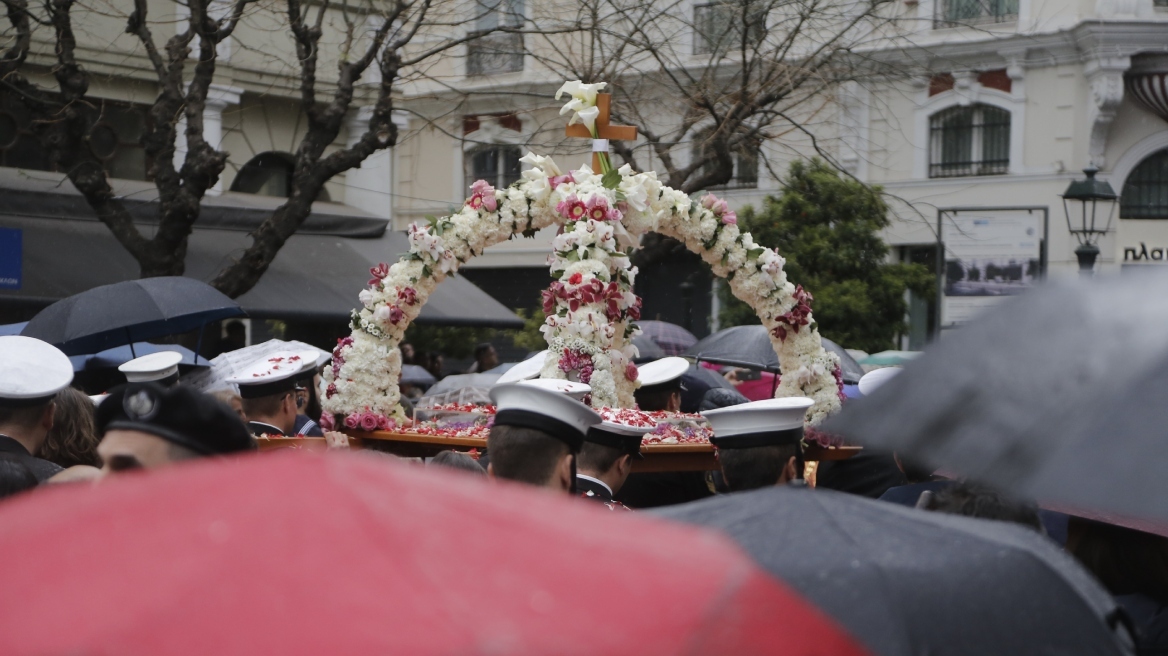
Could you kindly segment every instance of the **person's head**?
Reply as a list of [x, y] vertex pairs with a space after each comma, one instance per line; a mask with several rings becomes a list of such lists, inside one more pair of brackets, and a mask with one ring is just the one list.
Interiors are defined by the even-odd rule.
[[573, 456], [568, 444], [546, 432], [533, 428], [495, 424], [490, 430], [487, 447], [490, 458], [488, 473], [493, 477], [521, 482], [536, 486], [566, 491], [572, 488], [573, 480], [572, 464]]
[[412, 344], [407, 342], [404, 342], [399, 345], [399, 349], [401, 356], [402, 364], [415, 364], [415, 350]]
[[499, 365], [498, 357], [495, 348], [489, 343], [481, 343], [476, 346], [474, 352], [474, 357], [477, 364], [479, 372], [484, 372], [494, 368]]
[[53, 424], [55, 407], [54, 400], [56, 394], [67, 387], [73, 379], [73, 367], [67, 356], [54, 346], [38, 339], [16, 335], [0, 336], [0, 432], [20, 443], [31, 455], [38, 452]]
[[53, 425], [36, 455], [66, 468], [78, 465], [101, 466], [101, 461], [96, 449], [99, 441], [95, 424], [95, 409], [92, 400], [82, 392], [72, 387], [68, 387], [57, 393], [54, 403]]
[[741, 404], [703, 412], [703, 416], [709, 421], [714, 433], [713, 441], [724, 479], [731, 491], [741, 491], [783, 484], [800, 477], [802, 466], [802, 442], [805, 414], [814, 402], [806, 397], [784, 397]]
[[1112, 595], [1144, 594], [1163, 605], [1168, 603], [1168, 538], [1127, 528], [1072, 516], [1068, 530], [1067, 549], [1085, 568], [1092, 572]]
[[224, 325], [224, 345], [227, 350], [236, 350], [245, 346], [247, 341], [246, 328], [242, 322], [238, 321], [230, 321]]
[[238, 386], [244, 412], [249, 421], [263, 423], [274, 427], [286, 434], [293, 433], [296, 417], [300, 412], [300, 389], [304, 386], [299, 382], [313, 376], [313, 367], [318, 355], [315, 351], [280, 351], [262, 356], [246, 366], [226, 381]]
[[436, 377], [440, 377], [444, 364], [442, 354], [435, 352], [430, 354], [427, 370]]
[[235, 412], [216, 399], [181, 385], [168, 389], [152, 383], [126, 384], [116, 389], [102, 403], [97, 412], [97, 426], [103, 437], [98, 447], [106, 473], [136, 469], [151, 469], [194, 458], [238, 453], [255, 450], [255, 443]]
[[633, 457], [627, 449], [599, 444], [587, 440], [582, 447], [577, 459], [578, 472], [601, 480], [608, 484], [614, 494], [621, 488], [632, 470]]
[[458, 452], [451, 450], [444, 450], [435, 455], [427, 465], [434, 467], [445, 468], [465, 471], [484, 476], [486, 475], [486, 471], [481, 467], [475, 459], [465, 453]]
[[243, 409], [242, 399], [239, 395], [229, 390], [220, 390], [210, 394], [215, 398], [227, 406], [234, 411], [242, 422], [246, 423], [248, 420], [246, 414]]
[[591, 390], [587, 385], [565, 381], [554, 381], [556, 387], [563, 391], [554, 391], [541, 382], [529, 381], [496, 385], [490, 390], [490, 398], [497, 410], [487, 443], [489, 457], [488, 474], [492, 477], [507, 479], [563, 491], [572, 491], [575, 481], [575, 454], [579, 452], [588, 429], [601, 421], [600, 416], [581, 402], [571, 398], [570, 393], [586, 393]]
[[0, 453], [0, 498], [5, 498], [36, 487], [38, 483], [38, 479], [23, 461], [11, 454]]
[[682, 377], [689, 369], [689, 362], [682, 358], [674, 356], [663, 358], [638, 366], [638, 379], [642, 385], [635, 391], [635, 399], [640, 409], [647, 411], [680, 411], [682, 395]]
[[962, 481], [933, 493], [923, 494], [918, 506], [926, 510], [993, 520], [1017, 523], [1040, 532], [1044, 531], [1035, 505], [1022, 502], [1012, 498], [992, 488], [966, 481]]
[[785, 484], [796, 478], [798, 471], [798, 444], [785, 444], [742, 448], [732, 448], [718, 449], [717, 458], [727, 485], [731, 491], [743, 491]]

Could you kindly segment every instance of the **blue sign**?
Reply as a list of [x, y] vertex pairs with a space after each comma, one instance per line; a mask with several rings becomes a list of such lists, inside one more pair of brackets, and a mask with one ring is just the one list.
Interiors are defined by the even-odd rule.
[[0, 289], [20, 289], [22, 285], [22, 230], [14, 229], [0, 228]]

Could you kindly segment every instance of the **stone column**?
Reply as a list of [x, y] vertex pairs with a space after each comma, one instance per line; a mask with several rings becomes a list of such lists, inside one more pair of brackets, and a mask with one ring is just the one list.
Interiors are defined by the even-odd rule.
[[[358, 166], [345, 172], [345, 204], [363, 210], [381, 218], [392, 221], [394, 204], [392, 196], [395, 192], [394, 167], [394, 148], [387, 148], [373, 153]], [[350, 114], [347, 125], [348, 135], [346, 145], [352, 147], [368, 129], [373, 107], [363, 107]], [[409, 121], [404, 113], [394, 112], [392, 119], [400, 133], [408, 129]]]

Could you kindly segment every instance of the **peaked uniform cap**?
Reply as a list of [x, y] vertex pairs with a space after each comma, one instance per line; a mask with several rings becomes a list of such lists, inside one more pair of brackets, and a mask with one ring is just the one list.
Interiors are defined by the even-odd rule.
[[0, 406], [11, 407], [30, 407], [48, 403], [56, 393], [68, 386], [73, 378], [73, 367], [68, 357], [56, 347], [39, 339], [16, 335], [0, 336]]
[[583, 383], [561, 379], [541, 378], [521, 381], [515, 384], [543, 389], [553, 393], [565, 395], [577, 401], [582, 401], [585, 396], [591, 393], [591, 387]]
[[876, 369], [865, 374], [858, 382], [858, 387], [862, 395], [867, 396], [871, 394], [878, 388], [893, 378], [903, 370], [898, 367], [883, 367], [885, 368]]
[[802, 438], [806, 411], [814, 404], [814, 400], [804, 397], [783, 397], [742, 404], [706, 411], [701, 413], [710, 423], [714, 433], [713, 442], [718, 448], [746, 448], [772, 445], [797, 444]]
[[264, 397], [292, 390], [308, 364], [314, 364], [317, 359], [317, 353], [309, 351], [296, 352], [292, 351], [279, 351], [261, 357], [249, 364], [238, 374], [226, 381], [239, 386], [240, 396], [245, 399]]
[[678, 379], [689, 370], [690, 363], [682, 357], [671, 356], [640, 365], [638, 369], [638, 378], [643, 388], [666, 384]]
[[[529, 384], [536, 381], [495, 385], [490, 391], [490, 399], [496, 406], [494, 425], [508, 425], [536, 429], [567, 443], [573, 452], [578, 452], [590, 427], [602, 422], [600, 415], [582, 403], [563, 392], [555, 391], [544, 386]], [[591, 387], [576, 382], [570, 385], [582, 385], [589, 392]], [[570, 381], [556, 381], [566, 383]]]
[[[159, 381], [165, 384], [177, 381], [179, 373], [178, 365], [182, 360], [182, 354], [174, 351], [160, 351], [136, 358], [120, 365], [117, 369], [124, 374], [128, 382], [146, 382]], [[167, 380], [173, 378], [172, 381]]]

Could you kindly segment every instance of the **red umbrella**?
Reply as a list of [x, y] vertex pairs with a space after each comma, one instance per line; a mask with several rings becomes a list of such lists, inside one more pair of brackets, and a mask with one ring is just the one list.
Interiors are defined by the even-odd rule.
[[495, 653], [661, 654], [706, 653], [860, 654], [863, 650], [820, 612], [760, 570], [724, 537], [649, 517], [620, 517], [587, 503], [509, 484], [494, 485], [456, 472], [436, 472], [357, 455], [314, 455], [297, 453], [239, 457], [126, 476], [99, 485], [38, 491], [0, 505], [0, 559], [9, 563], [0, 597], [0, 653], [170, 654]]

